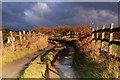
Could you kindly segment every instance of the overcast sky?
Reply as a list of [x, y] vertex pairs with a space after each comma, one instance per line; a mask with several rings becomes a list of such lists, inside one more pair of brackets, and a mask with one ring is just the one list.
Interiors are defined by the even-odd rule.
[[114, 25], [118, 25], [118, 3], [116, 2], [105, 2], [107, 3], [99, 2], [86, 2], [88, 3], [82, 2], [51, 2], [45, 3], [21, 2], [18, 3], [14, 2], [3, 2], [2, 7], [2, 18], [3, 24], [6, 28], [16, 30], [31, 30], [32, 28], [39, 27], [53, 27], [61, 25], [63, 26], [66, 25], [72, 25], [70, 26], [79, 25], [84, 25], [84, 21], [85, 22], [92, 20], [94, 23], [95, 24], [91, 27], [101, 27], [104, 23], [107, 27], [108, 26], [113, 22], [116, 24]]

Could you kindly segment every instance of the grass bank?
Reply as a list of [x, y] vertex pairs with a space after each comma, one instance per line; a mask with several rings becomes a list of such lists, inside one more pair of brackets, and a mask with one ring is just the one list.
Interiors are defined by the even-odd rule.
[[20, 79], [29, 78], [44, 78], [47, 67], [53, 60], [56, 55], [62, 50], [66, 48], [67, 47], [61, 44], [59, 44], [59, 42], [54, 41], [50, 42], [56, 44], [56, 46], [50, 50], [49, 50], [36, 58], [35, 60], [31, 62], [20, 77]]
[[21, 58], [29, 54], [31, 54], [39, 50], [41, 50], [47, 47], [48, 45], [48, 40], [47, 36], [43, 36], [45, 37], [37, 38], [36, 40], [32, 38], [29, 40], [24, 41], [21, 43], [20, 41], [16, 41], [15, 44], [15, 46], [16, 50], [14, 51], [12, 51], [12, 47], [11, 44], [9, 44], [5, 45], [5, 46], [3, 50], [2, 59], [2, 65], [6, 65], [5, 64], [13, 61]]
[[75, 45], [76, 43], [76, 48], [77, 54], [76, 52], [75, 60], [79, 67], [78, 66], [80, 74], [82, 78], [118, 78], [119, 76], [119, 63], [117, 59], [110, 56], [106, 53], [105, 52], [101, 53], [99, 53], [99, 46], [97, 45], [92, 44], [94, 43], [90, 43], [87, 45], [80, 45], [80, 44], [76, 42]]

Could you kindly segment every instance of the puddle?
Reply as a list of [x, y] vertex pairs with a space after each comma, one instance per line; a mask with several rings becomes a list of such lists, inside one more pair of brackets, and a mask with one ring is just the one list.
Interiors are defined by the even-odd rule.
[[71, 66], [65, 65], [61, 65], [59, 66], [55, 66], [55, 68], [60, 68], [65, 70], [65, 71], [69, 69]]
[[72, 62], [72, 60], [70, 59], [66, 59], [64, 63], [62, 64], [66, 65], [70, 65]]
[[75, 70], [71, 64], [72, 64], [73, 58], [75, 52], [73, 47], [72, 46], [68, 46], [68, 51], [69, 51], [67, 55], [62, 59], [60, 60], [60, 64], [62, 65], [55, 66], [55, 68], [61, 70], [63, 73], [65, 78], [78, 78], [80, 77], [75, 74], [77, 74]]

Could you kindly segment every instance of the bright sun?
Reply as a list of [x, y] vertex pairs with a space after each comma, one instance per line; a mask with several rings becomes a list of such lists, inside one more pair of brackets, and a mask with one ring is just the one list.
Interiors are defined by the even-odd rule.
[[26, 12], [23, 13], [26, 15], [28, 15], [28, 13]]

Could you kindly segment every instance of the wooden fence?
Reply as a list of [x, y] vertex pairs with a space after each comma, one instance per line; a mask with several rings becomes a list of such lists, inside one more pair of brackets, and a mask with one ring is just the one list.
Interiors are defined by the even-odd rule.
[[7, 37], [7, 43], [12, 43], [13, 52], [15, 49], [15, 43], [14, 42], [16, 41], [16, 37], [20, 37], [17, 39], [19, 39], [22, 45], [23, 41], [24, 41], [28, 40], [32, 38], [36, 39], [36, 37], [40, 37], [39, 38], [43, 35], [45, 34], [41, 34], [39, 31], [38, 33], [29, 31], [30, 32], [27, 32], [23, 30], [24, 31], [19, 31], [19, 34], [18, 35], [14, 34], [13, 35], [13, 31], [10, 31], [10, 35], [11, 36]]
[[[102, 27], [102, 29], [99, 29], [97, 26], [96, 30], [94, 27], [92, 30], [92, 34], [89, 34], [81, 38], [85, 38], [89, 36], [92, 36], [92, 40], [95, 40], [95, 44], [98, 40], [101, 40], [100, 52], [102, 52], [103, 51], [104, 41], [109, 42], [108, 49], [108, 51], [111, 55], [112, 53], [112, 44], [120, 45], [120, 41], [117, 41], [113, 40], [113, 32], [119, 31], [120, 33], [120, 27], [118, 28], [114, 28], [113, 25], [114, 25], [113, 22], [110, 26], [110, 28], [106, 28], [104, 24]], [[19, 39], [21, 43], [25, 40], [28, 40], [33, 37], [33, 38], [37, 38], [36, 37], [41, 35], [41, 33], [39, 32], [37, 33], [29, 31], [30, 32], [20, 31], [19, 30], [18, 35], [14, 35], [12, 31], [10, 31], [10, 37], [8, 37], [8, 39], [7, 43], [12, 43], [13, 49], [14, 50], [15, 49], [14, 44], [15, 38], [18, 37], [19, 37]], [[105, 36], [106, 32], [109, 32], [109, 39], [106, 39]], [[76, 35], [78, 35], [79, 37], [79, 35], [76, 31]], [[99, 36], [100, 34], [101, 36], [102, 37]], [[70, 33], [69, 34], [70, 36]]]
[[[103, 50], [104, 42], [105, 41], [109, 43], [108, 48], [108, 53], [111, 54], [112, 54], [112, 44], [115, 44], [120, 46], [120, 41], [119, 40], [115, 41], [117, 40], [113, 40], [113, 32], [117, 32], [115, 31], [120, 32], [120, 27], [114, 28], [114, 23], [112, 23], [111, 25], [110, 23], [110, 28], [106, 28], [104, 24], [102, 27], [102, 29], [98, 29], [98, 26], [95, 30], [95, 28], [92, 29], [92, 35], [91, 33], [92, 39], [92, 41], [95, 41], [95, 45], [97, 41], [100, 40], [101, 41], [100, 48], [100, 52], [104, 51]], [[109, 39], [106, 39], [105, 37], [105, 33], [108, 32], [109, 32]], [[101, 38], [98, 36], [101, 31]]]

